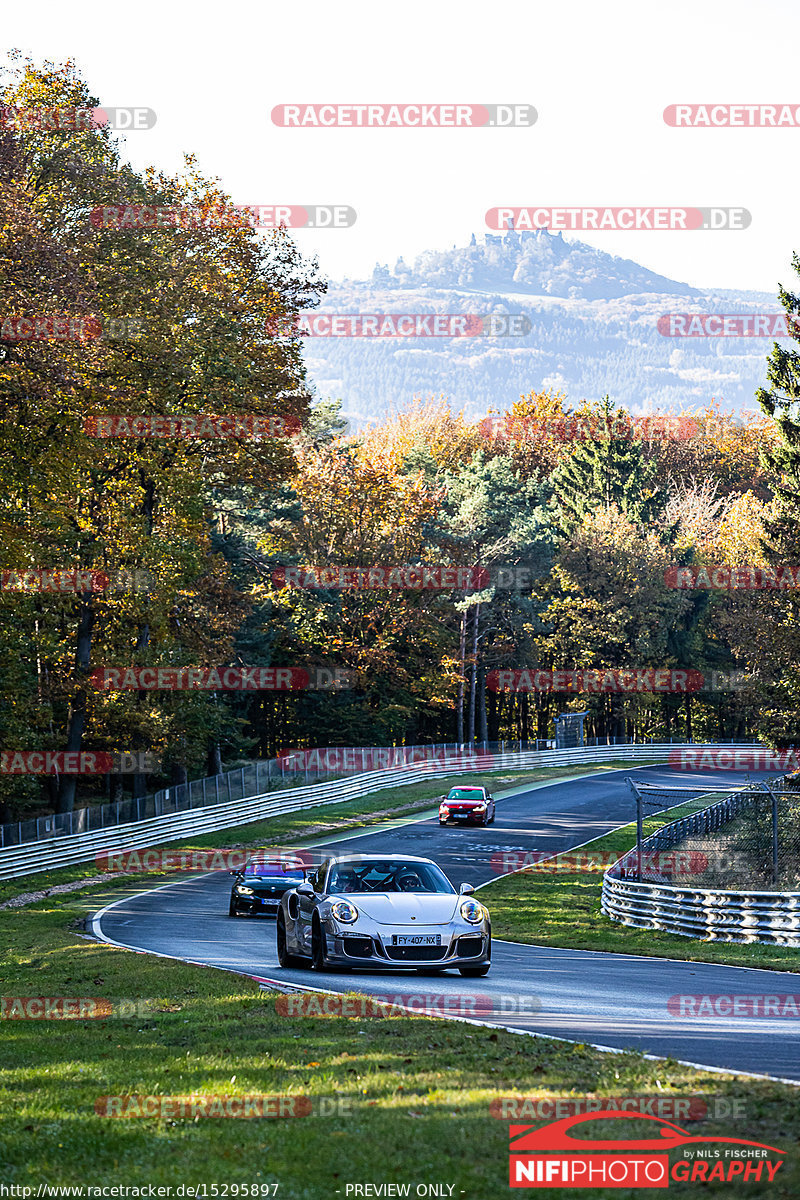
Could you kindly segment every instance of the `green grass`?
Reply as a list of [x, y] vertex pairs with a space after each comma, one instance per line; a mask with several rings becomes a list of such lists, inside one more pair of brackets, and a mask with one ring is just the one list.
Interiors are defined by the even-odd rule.
[[[781, 971], [800, 971], [800, 949], [759, 944], [741, 945], [692, 939], [655, 930], [641, 930], [612, 921], [600, 911], [603, 870], [558, 874], [545, 862], [541, 867], [507, 875], [481, 889], [480, 898], [491, 910], [494, 937], [523, 943], [763, 968]], [[616, 858], [635, 846], [636, 826], [631, 823], [587, 844], [580, 852], [613, 853]], [[698, 807], [695, 801], [648, 820], [645, 831], [647, 835]]]
[[[397, 1016], [376, 1019], [279, 1017], [274, 996], [260, 993], [254, 982], [218, 970], [203, 969], [83, 940], [75, 929], [112, 889], [92, 888], [0, 914], [3, 993], [7, 996], [85, 996], [147, 1000], [145, 1016], [88, 1021], [0, 1021], [1, 1181], [7, 1185], [144, 1185], [278, 1183], [281, 1200], [329, 1200], [348, 1183], [410, 1182], [454, 1184], [453, 1196], [486, 1200], [507, 1190], [507, 1123], [490, 1116], [490, 1102], [505, 1096], [564, 1097], [650, 1095], [719, 1098], [745, 1105], [744, 1118], [705, 1120], [691, 1131], [749, 1138], [790, 1150], [796, 1139], [797, 1092], [789, 1086], [694, 1070], [671, 1061], [649, 1062], [637, 1053], [605, 1054], [587, 1047], [421, 1017]], [[279, 1120], [159, 1119], [110, 1119], [95, 1115], [94, 1102], [104, 1095], [191, 1095], [293, 1095], [344, 1103], [334, 1115]], [[781, 1168], [777, 1197], [800, 1191], [796, 1162]], [[627, 1121], [594, 1129], [594, 1136], [642, 1136], [641, 1126]], [[756, 1195], [752, 1184], [727, 1185], [725, 1196]], [[618, 1189], [594, 1189], [591, 1195], [619, 1200]], [[671, 1185], [680, 1195], [700, 1195], [693, 1185]]]
[[[459, 783], [491, 779], [493, 786], [508, 789], [523, 785], [570, 778], [594, 770], [608, 770], [631, 765], [614, 762], [587, 766], [544, 768], [523, 772], [509, 769], [471, 774], [463, 774], [375, 791], [356, 799], [263, 820], [182, 840], [156, 844], [151, 848], [215, 847], [236, 848], [279, 845], [303, 841], [320, 834], [365, 828], [384, 820], [412, 815], [430, 809], [436, 798]], [[21, 894], [95, 877], [102, 871], [93, 862], [77, 865], [0, 881], [0, 904]], [[154, 878], [163, 879], [169, 872], [160, 871], [137, 875], [138, 879]]]

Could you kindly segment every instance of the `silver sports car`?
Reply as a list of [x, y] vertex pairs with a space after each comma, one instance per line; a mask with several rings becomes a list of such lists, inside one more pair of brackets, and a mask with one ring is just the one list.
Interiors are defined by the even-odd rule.
[[454, 966], [465, 976], [484, 976], [491, 964], [491, 926], [488, 911], [472, 896], [473, 886], [463, 883], [458, 893], [438, 866], [427, 858], [374, 855], [333, 856], [324, 860], [303, 883], [283, 894], [277, 916], [277, 950], [281, 967], [308, 966], [323, 971], [330, 967], [409, 967], [431, 974]]

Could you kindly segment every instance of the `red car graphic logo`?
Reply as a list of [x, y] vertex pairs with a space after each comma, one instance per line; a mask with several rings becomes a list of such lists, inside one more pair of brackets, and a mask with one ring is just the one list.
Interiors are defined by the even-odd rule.
[[[517, 1153], [534, 1151], [545, 1152], [571, 1151], [575, 1153], [596, 1150], [657, 1150], [666, 1151], [686, 1144], [727, 1143], [756, 1147], [780, 1154], [785, 1154], [780, 1149], [750, 1140], [717, 1136], [693, 1136], [682, 1128], [650, 1115], [610, 1110], [573, 1115], [539, 1128], [528, 1125], [510, 1125], [510, 1152]], [[595, 1120], [616, 1120], [614, 1119], [651, 1121], [659, 1127], [659, 1137], [647, 1139], [617, 1140], [572, 1138], [568, 1132], [574, 1125]]]

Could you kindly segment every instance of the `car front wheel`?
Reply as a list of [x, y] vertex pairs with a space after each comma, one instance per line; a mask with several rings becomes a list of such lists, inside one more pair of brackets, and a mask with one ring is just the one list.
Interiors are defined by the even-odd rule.
[[280, 966], [286, 968], [293, 968], [301, 965], [301, 960], [296, 956], [288, 952], [285, 921], [283, 914], [279, 911], [277, 919], [276, 935], [277, 945], [277, 955]]
[[238, 917], [239, 914], [234, 901], [231, 897], [229, 905], [229, 917], [234, 918]]
[[326, 956], [325, 935], [319, 922], [315, 920], [312, 929], [312, 968], [317, 971], [324, 972], [329, 969]]

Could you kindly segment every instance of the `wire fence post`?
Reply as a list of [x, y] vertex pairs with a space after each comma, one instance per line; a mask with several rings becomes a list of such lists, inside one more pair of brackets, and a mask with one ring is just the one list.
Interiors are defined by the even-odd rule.
[[626, 777], [626, 781], [630, 787], [634, 795], [636, 803], [636, 825], [637, 829], [636, 840], [636, 856], [635, 861], [636, 881], [641, 883], [641, 861], [643, 834], [642, 801], [642, 797], [635, 783], [630, 777]]
[[778, 819], [778, 798], [773, 788], [769, 782], [765, 782], [765, 786], [769, 793], [771, 798], [772, 851], [772, 869], [773, 885], [777, 888], [779, 877], [779, 842]]

